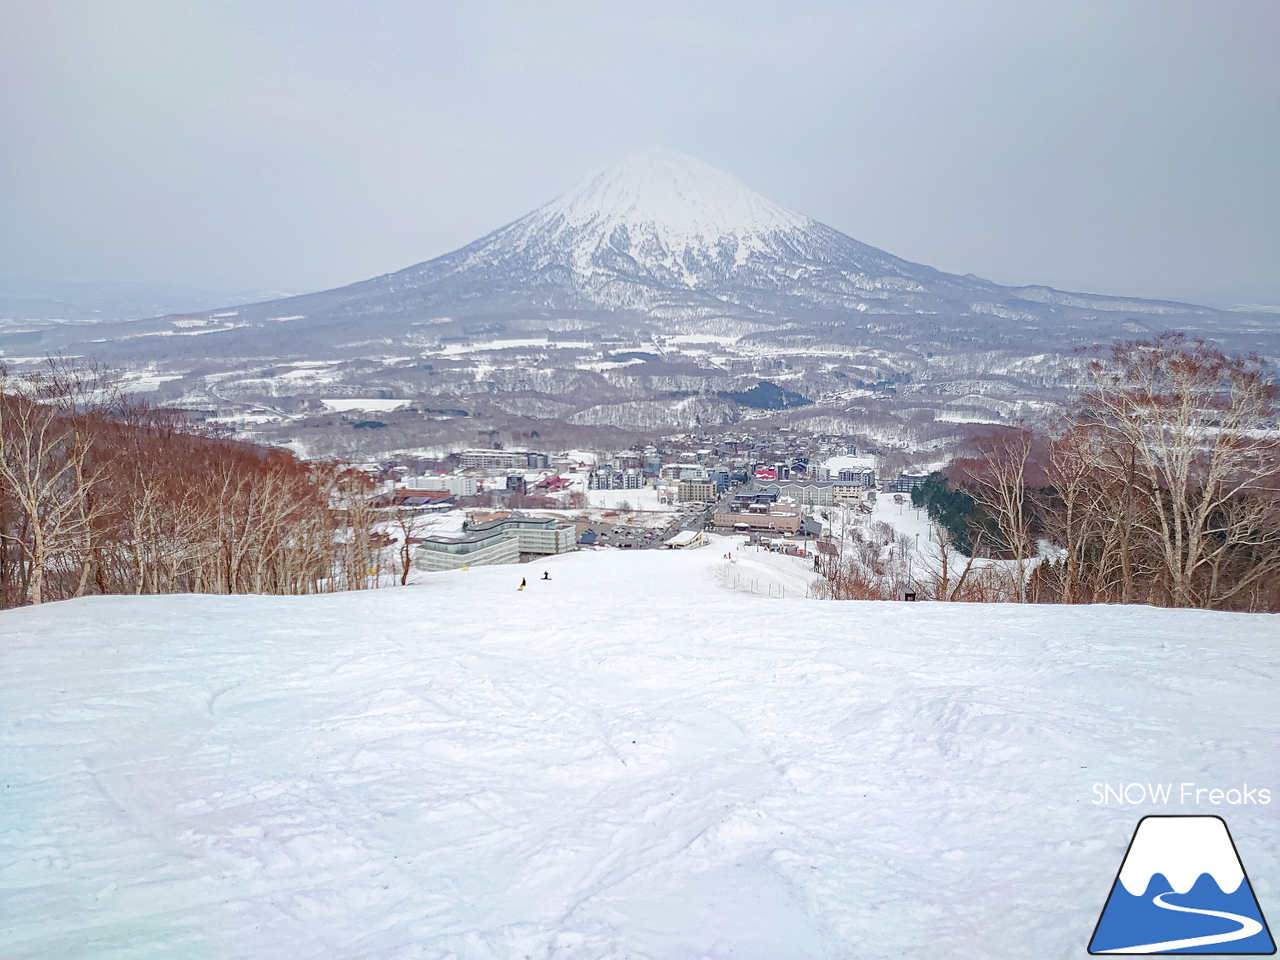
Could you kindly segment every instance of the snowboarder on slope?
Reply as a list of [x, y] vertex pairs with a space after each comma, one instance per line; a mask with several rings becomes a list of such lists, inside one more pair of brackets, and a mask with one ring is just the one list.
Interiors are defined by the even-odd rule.
[[518, 591], [523, 591], [526, 586], [526, 579], [522, 578], [521, 582], [518, 588]]
[[551, 578], [549, 577], [549, 573], [548, 571], [544, 571], [544, 573], [541, 579], [545, 581], [549, 581]]

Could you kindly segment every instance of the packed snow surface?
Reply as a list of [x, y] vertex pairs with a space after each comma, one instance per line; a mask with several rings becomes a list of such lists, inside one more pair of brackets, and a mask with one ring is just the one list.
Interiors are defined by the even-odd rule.
[[[1139, 816], [1150, 813], [1220, 813], [1228, 822], [1265, 914], [1280, 915], [1280, 833], [1277, 829], [1277, 620], [1270, 616], [1148, 609], [834, 602], [752, 595], [732, 586], [765, 567], [802, 581], [804, 562], [718, 540], [700, 550], [580, 553], [536, 563], [430, 575], [411, 587], [304, 598], [179, 596], [95, 598], [0, 613], [0, 956], [20, 958], [598, 958], [1081, 958]], [[1273, 803], [1249, 806], [1178, 805], [1178, 783], [1207, 787], [1270, 786]], [[1094, 784], [1175, 784], [1169, 803], [1097, 804]]]

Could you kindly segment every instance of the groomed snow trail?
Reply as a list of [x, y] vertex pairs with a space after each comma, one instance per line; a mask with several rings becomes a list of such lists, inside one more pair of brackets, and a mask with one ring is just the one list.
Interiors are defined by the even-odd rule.
[[104, 597], [0, 614], [0, 957], [36, 958], [460, 958], [1016, 958], [1081, 957], [1137, 819], [1145, 813], [1220, 813], [1228, 819], [1265, 912], [1280, 887], [1279, 806], [1093, 805], [1093, 783], [1194, 781], [1200, 786], [1278, 785], [1277, 618], [1191, 611], [833, 602], [751, 596], [725, 588], [725, 541], [696, 551], [595, 553], [429, 576], [421, 586], [311, 598]]

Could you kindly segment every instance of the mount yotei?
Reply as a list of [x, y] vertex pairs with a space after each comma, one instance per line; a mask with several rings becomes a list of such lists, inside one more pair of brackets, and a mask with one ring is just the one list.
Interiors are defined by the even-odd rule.
[[[129, 367], [168, 400], [204, 407], [254, 403], [290, 415], [331, 398], [401, 401], [440, 423], [442, 409], [475, 417], [541, 419], [644, 430], [732, 422], [744, 416], [773, 415], [837, 426], [868, 401], [941, 413], [944, 420], [1018, 417], [1058, 389], [1063, 360], [1077, 346], [1178, 328], [1217, 338], [1230, 348], [1276, 354], [1275, 317], [1224, 312], [1177, 303], [1067, 293], [1040, 286], [1009, 288], [976, 277], [951, 275], [892, 256], [756, 194], [730, 175], [679, 154], [653, 149], [625, 159], [532, 213], [454, 252], [403, 270], [336, 290], [155, 320], [81, 326], [12, 322], [0, 328], [0, 348], [9, 358], [62, 350]], [[764, 391], [786, 402], [751, 403]]]

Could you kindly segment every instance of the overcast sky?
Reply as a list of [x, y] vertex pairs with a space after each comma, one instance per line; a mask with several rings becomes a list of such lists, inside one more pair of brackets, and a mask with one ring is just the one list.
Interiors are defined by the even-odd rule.
[[367, 0], [157, 0], [153, 2], [0, 0], [0, 278], [160, 282], [226, 290], [311, 291], [388, 272], [453, 250], [567, 190], [590, 172], [632, 149], [663, 145], [731, 172], [764, 195], [898, 256], [1008, 283], [1042, 282], [1069, 289], [1222, 302], [1280, 303], [1280, 2], [956, 2], [730, 2], [438, 3]]

